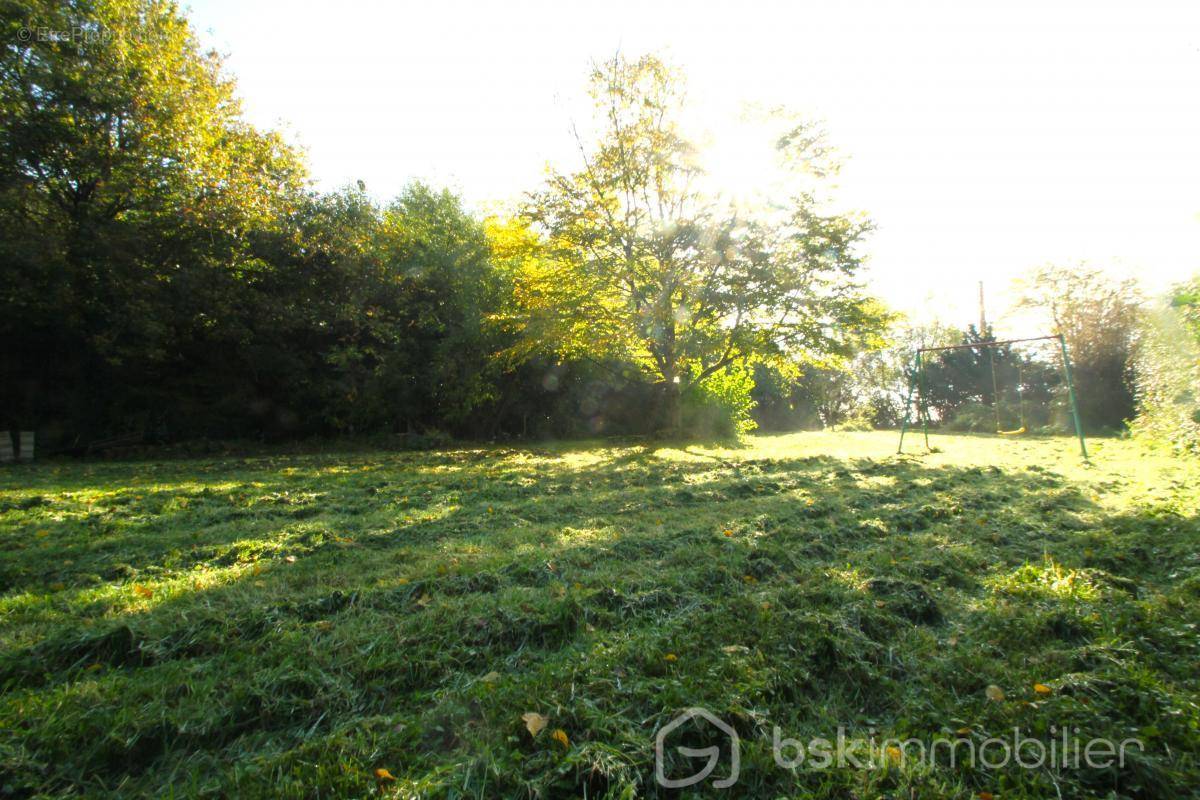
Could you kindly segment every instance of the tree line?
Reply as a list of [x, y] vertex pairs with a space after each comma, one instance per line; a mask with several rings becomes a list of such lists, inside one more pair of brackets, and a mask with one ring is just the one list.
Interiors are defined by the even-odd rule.
[[[796, 195], [771, 218], [747, 216], [698, 187], [694, 147], [677, 126], [683, 96], [678, 75], [656, 58], [613, 58], [592, 71], [598, 131], [581, 145], [580, 169], [554, 173], [509, 218], [477, 218], [451, 193], [415, 183], [386, 205], [374, 202], [361, 184], [327, 194], [310, 189], [302, 155], [276, 134], [247, 124], [219, 56], [201, 50], [185, 18], [173, 4], [146, 0], [6, 5], [0, 105], [0, 257], [5, 262], [3, 418], [10, 427], [37, 428], [65, 446], [128, 431], [159, 438], [442, 431], [469, 436], [694, 430], [728, 433], [749, 424], [750, 362], [788, 365], [804, 352], [829, 359], [877, 332], [885, 316], [855, 283], [864, 219], [821, 211], [815, 193]], [[799, 123], [780, 142], [781, 154], [801, 160], [814, 156], [819, 139]], [[18, 37], [31, 20], [44, 27], [97, 33], [68, 41]]]
[[[862, 287], [862, 243], [872, 227], [863, 215], [837, 210], [826, 189], [837, 168], [819, 128], [780, 113], [775, 148], [795, 188], [764, 208], [746, 209], [707, 187], [696, 147], [679, 124], [685, 96], [681, 76], [654, 56], [611, 59], [594, 66], [588, 80], [595, 113], [589, 134], [578, 134], [579, 163], [574, 170], [554, 170], [507, 216], [479, 217], [449, 191], [414, 183], [388, 203], [373, 200], [361, 181], [333, 193], [312, 190], [302, 154], [276, 133], [249, 125], [219, 56], [203, 50], [178, 6], [157, 0], [33, 1], [4, 5], [0, 81], [0, 337], [0, 428], [37, 429], [52, 448], [75, 449], [122, 434], [150, 440], [400, 433], [416, 443], [447, 435], [474, 437], [663, 433], [727, 435], [753, 428], [898, 425], [912, 348], [921, 343], [987, 340], [991, 330], [909, 329]], [[1048, 269], [1033, 280], [1024, 301], [1048, 314], [1075, 352], [1085, 419], [1094, 428], [1116, 428], [1134, 415], [1137, 293], [1084, 269]], [[1001, 405], [1026, 404], [1037, 427], [1053, 426], [1063, 392], [1045, 355], [999, 349], [984, 370], [978, 351], [960, 351], [929, 363], [929, 400], [939, 422], [972, 430]], [[66, 38], [28, 36], [31, 26], [82, 33]], [[991, 384], [996, 369], [1008, 395]]]

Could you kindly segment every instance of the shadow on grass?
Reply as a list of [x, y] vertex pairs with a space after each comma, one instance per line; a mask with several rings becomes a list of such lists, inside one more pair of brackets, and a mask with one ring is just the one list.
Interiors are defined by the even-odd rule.
[[[21, 757], [3, 757], [7, 782], [31, 790], [162, 791], [161, 776], [210, 769], [257, 749], [275, 766], [249, 785], [269, 794], [272, 778], [311, 761], [310, 747], [359, 752], [343, 731], [375, 718], [398, 719], [369, 742], [390, 752], [396, 774], [437, 775], [443, 758], [501, 764], [486, 791], [559, 793], [632, 787], [653, 794], [644, 766], [646, 733], [687, 705], [703, 705], [737, 720], [745, 736], [761, 732], [744, 710], [754, 706], [799, 732], [825, 719], [935, 731], [958, 719], [993, 728], [1022, 718], [1024, 708], [989, 708], [982, 689], [1014, 674], [1056, 683], [1061, 716], [1101, 730], [1156, 727], [1151, 738], [1185, 753], [1195, 738], [1188, 716], [1163, 724], [1181, 696], [1194, 637], [1177, 637], [1197, 589], [1171, 586], [1171, 564], [1189, 555], [1197, 520], [1155, 510], [1111, 515], [1085, 489], [1035, 465], [1026, 469], [931, 467], [913, 459], [807, 458], [663, 461], [649, 448], [610, 450], [579, 466], [488, 451], [296, 463], [291, 474], [253, 464], [213, 470], [219, 492], [194, 487], [148, 491], [98, 512], [114, 538], [90, 537], [96, 511], [76, 511], [48, 485], [5, 535], [12, 541], [45, 524], [52, 547], [9, 548], [2, 560], [9, 596], [61, 581], [67, 598], [32, 639], [0, 658], [5, 716], [22, 705]], [[567, 771], [514, 731], [514, 711], [550, 702], [577, 746]], [[177, 581], [212, 571], [222, 580], [162, 595], [134, 611], [81, 599], [97, 581]], [[1124, 772], [1080, 778], [1079, 786], [1181, 787], [1177, 760], [1140, 761]], [[784, 791], [787, 775], [762, 774], [752, 791]], [[817, 788], [835, 796], [858, 783], [842, 774]], [[316, 781], [332, 792], [351, 792], [365, 785], [326, 777]], [[509, 677], [485, 692], [477, 677], [497, 670]], [[1017, 774], [1033, 797], [1049, 786]], [[563, 693], [564, 682], [588, 687], [587, 697]], [[596, 761], [601, 744], [618, 755]]]

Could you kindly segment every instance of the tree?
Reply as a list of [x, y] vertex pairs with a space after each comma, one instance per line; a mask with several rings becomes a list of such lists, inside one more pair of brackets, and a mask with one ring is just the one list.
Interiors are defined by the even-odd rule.
[[1040, 311], [1048, 316], [1055, 332], [1063, 335], [1070, 350], [1080, 414], [1086, 427], [1096, 429], [1120, 429], [1134, 414], [1134, 356], [1137, 344], [1142, 297], [1134, 280], [1115, 281], [1100, 271], [1081, 265], [1070, 268], [1050, 265], [1036, 269], [1020, 283], [1019, 307]]
[[[245, 123], [218, 57], [201, 53], [186, 21], [173, 4], [154, 0], [36, 1], [5, 5], [0, 22], [6, 44], [0, 50], [0, 258], [7, 264], [0, 337], [22, 345], [5, 353], [6, 383], [22, 390], [6, 393], [4, 415], [29, 425], [52, 416], [72, 419], [80, 427], [104, 427], [114, 416], [145, 421], [157, 414], [176, 383], [192, 379], [185, 356], [240, 303], [236, 294], [246, 274], [259, 266], [251, 251], [253, 231], [269, 224], [298, 192], [304, 171], [298, 156], [276, 135], [257, 131]], [[37, 35], [18, 35], [33, 20]], [[42, 29], [71, 33], [67, 36], [42, 36]]]
[[[577, 133], [582, 163], [575, 173], [552, 172], [544, 189], [530, 197], [525, 217], [542, 235], [542, 257], [524, 274], [517, 290], [525, 317], [522, 346], [572, 357], [615, 358], [635, 364], [658, 383], [662, 400], [660, 428], [679, 429], [681, 396], [717, 372], [746, 361], [826, 360], [848, 352], [850, 339], [876, 329], [882, 316], [854, 282], [861, 263], [856, 248], [870, 225], [858, 217], [825, 213], [814, 191], [799, 192], [786, 207], [756, 216], [744, 214], [701, 189], [695, 149], [678, 125], [683, 93], [679, 77], [652, 55], [632, 61], [618, 56], [594, 68], [590, 84], [600, 129], [598, 140], [589, 146]], [[815, 164], [823, 144], [808, 126], [798, 124], [779, 140], [780, 153], [795, 163]]]

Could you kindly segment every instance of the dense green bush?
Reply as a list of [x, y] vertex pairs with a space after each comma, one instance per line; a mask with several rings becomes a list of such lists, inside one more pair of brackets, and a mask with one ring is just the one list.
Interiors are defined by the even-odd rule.
[[1146, 314], [1142, 330], [1136, 382], [1138, 413], [1132, 426], [1134, 433], [1146, 439], [1166, 445], [1177, 451], [1200, 454], [1200, 277], [1175, 290], [1170, 303]]
[[730, 438], [755, 430], [756, 424], [751, 413], [754, 407], [753, 391], [754, 387], [754, 376], [749, 368], [735, 365], [718, 371], [693, 385], [683, 397], [682, 415], [684, 431], [690, 434], [708, 437]]

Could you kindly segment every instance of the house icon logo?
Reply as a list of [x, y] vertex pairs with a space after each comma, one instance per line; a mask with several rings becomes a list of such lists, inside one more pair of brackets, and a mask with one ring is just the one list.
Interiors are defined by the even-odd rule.
[[685, 778], [669, 778], [666, 774], [665, 744], [668, 737], [684, 724], [693, 721], [702, 721], [714, 727], [729, 738], [730, 768], [728, 777], [712, 781], [713, 788], [722, 789], [733, 785], [738, 781], [740, 761], [739, 737], [733, 728], [704, 708], [692, 707], [679, 714], [657, 732], [655, 739], [655, 779], [663, 788], [685, 788], [702, 782], [712, 774], [721, 760], [721, 745], [697, 748], [680, 745], [676, 749], [680, 754], [690, 759], [707, 758], [707, 763], [697, 773]]

